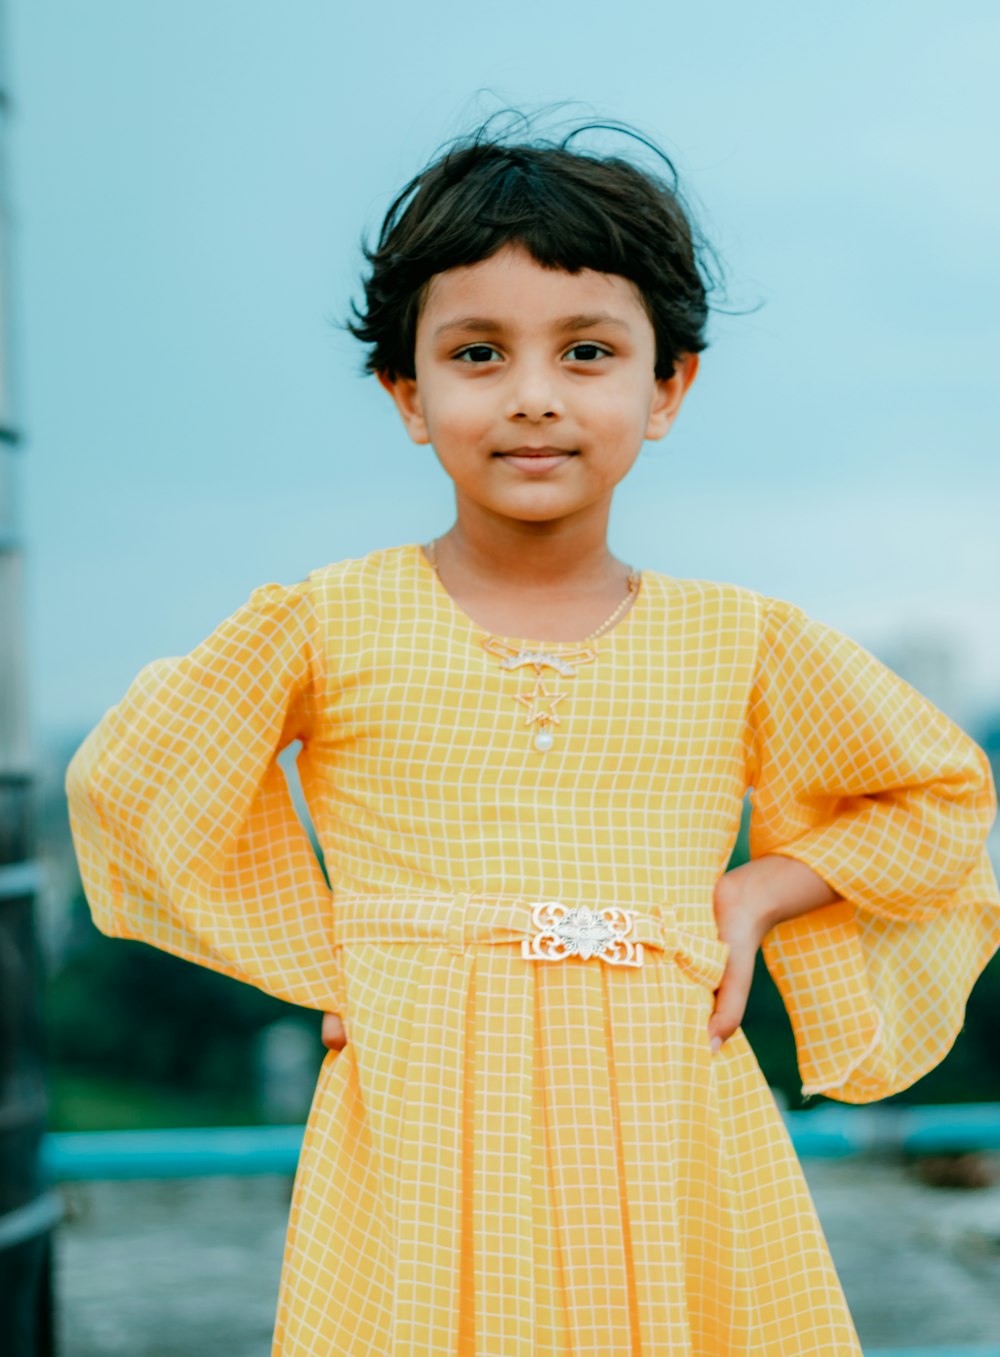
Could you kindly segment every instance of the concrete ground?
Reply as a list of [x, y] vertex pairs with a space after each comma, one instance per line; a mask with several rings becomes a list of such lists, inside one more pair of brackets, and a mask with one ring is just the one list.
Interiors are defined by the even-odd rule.
[[[268, 1357], [291, 1182], [289, 1177], [261, 1177], [64, 1184], [68, 1217], [58, 1231], [56, 1261], [61, 1357], [198, 1357], [208, 1353], [231, 1357]], [[802, 1163], [867, 1356], [890, 1350], [948, 1348], [995, 1343], [1000, 1355], [1000, 1185], [974, 1189], [928, 1187], [899, 1162], [856, 1158], [842, 1161], [806, 1160]]]

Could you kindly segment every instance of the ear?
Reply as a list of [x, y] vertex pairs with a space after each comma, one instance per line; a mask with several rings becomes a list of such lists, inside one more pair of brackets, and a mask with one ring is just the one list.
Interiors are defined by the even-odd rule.
[[391, 395], [412, 440], [418, 444], [427, 444], [431, 441], [424, 416], [416, 379], [399, 376], [394, 377], [384, 370], [380, 370], [377, 374], [379, 382]]
[[655, 394], [651, 404], [645, 439], [650, 440], [662, 439], [670, 429], [695, 378], [699, 367], [699, 355], [695, 353], [683, 353], [678, 358], [671, 378], [657, 380]]

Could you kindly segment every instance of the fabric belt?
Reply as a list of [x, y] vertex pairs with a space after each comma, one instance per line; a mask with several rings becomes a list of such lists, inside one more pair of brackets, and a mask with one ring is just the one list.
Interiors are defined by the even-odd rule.
[[645, 948], [651, 947], [674, 959], [685, 970], [713, 991], [718, 988], [728, 959], [729, 945], [713, 935], [680, 929], [673, 905], [662, 902], [642, 911], [615, 905], [593, 907], [555, 900], [529, 901], [519, 897], [482, 896], [461, 892], [439, 898], [379, 895], [335, 896], [333, 946], [367, 943], [439, 942], [454, 954], [484, 944], [515, 946], [526, 960], [547, 964], [571, 959], [620, 966], [642, 966]]

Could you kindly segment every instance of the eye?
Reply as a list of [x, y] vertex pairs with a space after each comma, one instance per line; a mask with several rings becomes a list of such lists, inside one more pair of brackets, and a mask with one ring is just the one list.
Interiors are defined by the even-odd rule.
[[592, 342], [582, 342], [575, 345], [569, 350], [569, 354], [583, 350], [587, 350], [591, 353], [584, 357], [583, 361], [592, 361], [593, 358], [598, 358], [606, 356], [610, 356], [610, 351]]
[[463, 349], [454, 356], [458, 361], [467, 360], [474, 363], [491, 361], [487, 355], [499, 353], [496, 349], [486, 344], [476, 344]]

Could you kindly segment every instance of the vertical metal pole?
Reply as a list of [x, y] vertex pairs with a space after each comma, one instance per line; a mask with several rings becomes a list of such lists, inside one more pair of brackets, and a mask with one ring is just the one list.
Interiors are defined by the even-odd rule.
[[11, 105], [7, 75], [5, 15], [0, 7], [0, 1351], [7, 1357], [49, 1357], [54, 1352], [52, 1236], [60, 1214], [58, 1197], [43, 1181], [39, 1153], [47, 1112], [40, 1002], [40, 969], [35, 927], [35, 902], [40, 881], [34, 851], [32, 757], [29, 738], [27, 669], [23, 620], [23, 555], [17, 524], [17, 480], [20, 439], [12, 403], [11, 288], [11, 210], [7, 174], [7, 144]]

